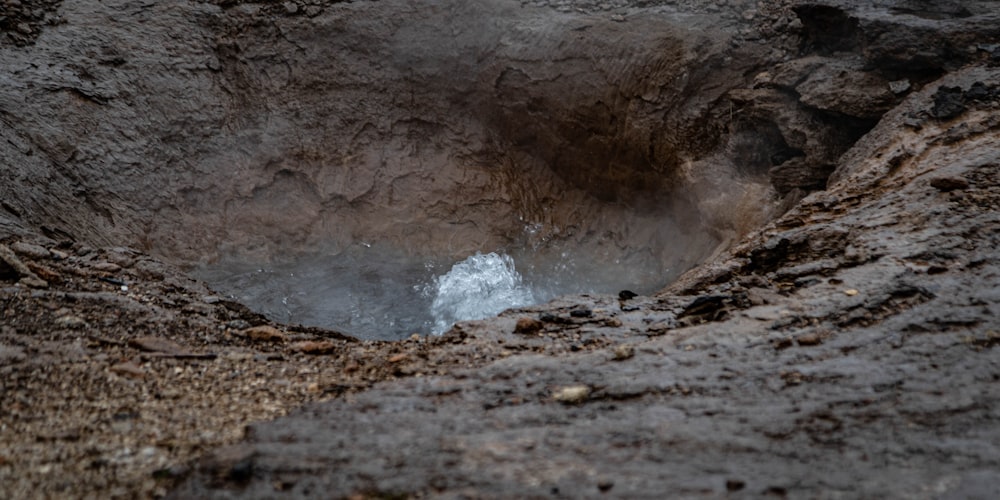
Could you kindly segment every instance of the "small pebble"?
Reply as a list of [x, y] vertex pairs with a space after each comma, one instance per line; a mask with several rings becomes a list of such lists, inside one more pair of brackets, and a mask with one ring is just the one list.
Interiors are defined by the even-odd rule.
[[956, 190], [963, 190], [969, 188], [969, 183], [965, 178], [954, 176], [956, 177], [938, 177], [931, 180], [929, 185], [943, 192], [948, 192]]
[[76, 329], [82, 328], [86, 326], [86, 321], [79, 317], [74, 315], [65, 315], [56, 319], [55, 322], [56, 326], [64, 328]]
[[823, 338], [820, 334], [813, 333], [802, 335], [796, 338], [797, 343], [801, 346], [813, 346], [817, 345], [822, 344]]
[[558, 390], [553, 394], [553, 398], [557, 401], [564, 404], [579, 404], [585, 402], [588, 398], [590, 394], [590, 387], [583, 385], [579, 385], [573, 386], [564, 387]]
[[543, 325], [541, 321], [531, 318], [523, 317], [518, 319], [513, 333], [522, 334], [532, 334], [536, 333], [542, 329]]
[[274, 327], [267, 325], [259, 325], [261, 326], [252, 327], [242, 331], [241, 334], [251, 340], [272, 342], [277, 341], [282, 341], [286, 339], [286, 335], [281, 331]]
[[614, 354], [613, 359], [617, 361], [621, 361], [629, 359], [634, 356], [634, 347], [630, 344], [620, 344], [614, 348]]
[[296, 343], [291, 346], [294, 350], [307, 354], [318, 355], [329, 354], [335, 351], [337, 346], [335, 343], [328, 341], [305, 341]]

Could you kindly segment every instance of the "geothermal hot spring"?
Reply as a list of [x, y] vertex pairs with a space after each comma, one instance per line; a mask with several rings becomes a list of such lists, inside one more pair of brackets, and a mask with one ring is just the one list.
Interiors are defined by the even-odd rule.
[[[708, 68], [736, 64], [715, 52], [724, 47], [687, 19], [675, 23], [670, 16], [615, 23], [607, 17], [529, 9], [502, 2], [449, 2], [415, 11], [426, 23], [409, 22], [406, 15], [371, 19], [372, 11], [350, 2], [310, 21], [288, 20], [279, 37], [260, 25], [239, 33], [219, 54], [225, 93], [220, 131], [195, 166], [182, 172], [149, 237], [155, 247], [192, 265], [194, 274], [220, 292], [279, 322], [325, 327], [365, 339], [402, 339], [414, 334], [441, 334], [457, 321], [482, 318], [568, 294], [653, 293], [708, 257], [721, 245], [767, 218], [769, 157], [787, 147], [779, 134], [759, 134], [757, 123], [734, 124], [732, 110], [721, 95], [732, 75]], [[726, 109], [706, 112], [711, 102]], [[704, 49], [718, 57], [706, 63]]]
[[[257, 264], [228, 260], [203, 267], [194, 273], [218, 290], [277, 321], [332, 328], [363, 339], [399, 339], [415, 334], [442, 334], [457, 321], [487, 318], [508, 309], [542, 303], [561, 295], [593, 293], [614, 294], [625, 288], [641, 294], [651, 293], [666, 284], [682, 270], [668, 267], [654, 255], [661, 248], [619, 249], [603, 252], [574, 248], [572, 244], [543, 241], [535, 236], [542, 229], [535, 225], [525, 225], [521, 245], [477, 251], [460, 260], [416, 256], [381, 245], [358, 242], [335, 254], [302, 256], [287, 262]], [[686, 236], [679, 232], [662, 237], [682, 239]]]

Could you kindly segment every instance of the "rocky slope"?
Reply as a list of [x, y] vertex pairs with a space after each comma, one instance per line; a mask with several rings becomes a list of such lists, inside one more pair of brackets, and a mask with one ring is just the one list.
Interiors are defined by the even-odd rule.
[[[403, 2], [161, 3], [4, 3], [0, 157], [6, 166], [0, 215], [0, 372], [0, 496], [157, 496], [194, 497], [353, 496], [640, 497], [769, 493], [790, 496], [993, 497], [998, 477], [998, 271], [1000, 143], [1000, 11], [996, 2], [883, 1], [865, 5], [831, 2], [471, 2], [424, 5]], [[462, 325], [442, 336], [388, 343], [355, 341], [332, 331], [276, 324], [185, 277], [176, 267], [233, 254], [262, 259], [371, 240], [446, 255], [515, 242], [525, 220], [575, 230], [550, 236], [587, 247], [665, 245], [663, 228], [649, 229], [650, 215], [670, 233], [684, 231], [688, 246], [674, 246], [651, 264], [677, 270], [708, 259], [657, 295], [645, 297], [576, 296]]]

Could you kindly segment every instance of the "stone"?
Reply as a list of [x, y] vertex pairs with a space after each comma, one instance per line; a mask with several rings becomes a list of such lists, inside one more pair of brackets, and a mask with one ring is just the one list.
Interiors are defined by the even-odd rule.
[[518, 319], [514, 329], [514, 333], [521, 334], [526, 334], [526, 335], [538, 333], [543, 327], [543, 323], [541, 321], [531, 318], [523, 317]]
[[956, 87], [940, 86], [933, 97], [934, 103], [930, 113], [933, 117], [944, 120], [952, 119], [962, 114], [966, 109], [965, 105], [963, 101], [964, 95], [961, 87]]
[[143, 336], [128, 340], [128, 345], [139, 350], [150, 352], [156, 352], [177, 355], [189, 354], [190, 350], [172, 341], [160, 337], [150, 336]]
[[814, 332], [809, 334], [802, 335], [795, 338], [796, 342], [801, 346], [814, 346], [822, 344], [823, 340], [823, 336]]
[[911, 82], [907, 79], [898, 80], [889, 82], [889, 88], [892, 93], [896, 95], [900, 95], [905, 93], [909, 91], [911, 87]]
[[300, 342], [296, 342], [290, 346], [293, 350], [307, 354], [318, 355], [333, 354], [337, 349], [337, 344], [331, 341], [304, 341]]
[[597, 482], [597, 487], [599, 491], [604, 492], [610, 491], [614, 485], [614, 481], [609, 478], [600, 478]]
[[634, 347], [630, 344], [620, 344], [614, 348], [613, 353], [613, 360], [617, 361], [621, 361], [629, 359], [633, 357], [635, 353]]
[[969, 188], [969, 182], [964, 178], [956, 176], [944, 176], [940, 177], [936, 177], [930, 180], [930, 185], [940, 191], [947, 192], [958, 190], [963, 190]]
[[280, 330], [270, 325], [260, 325], [242, 330], [239, 334], [253, 341], [270, 342], [278, 342], [285, 341], [287, 338], [286, 334]]
[[564, 404], [571, 405], [581, 404], [589, 398], [591, 391], [590, 387], [583, 385], [575, 385], [560, 388], [554, 392], [552, 396], [554, 400]]
[[110, 371], [117, 374], [135, 378], [143, 378], [146, 376], [146, 372], [139, 366], [132, 362], [122, 362], [111, 366]]
[[19, 241], [11, 244], [9, 248], [18, 254], [36, 259], [50, 258], [51, 252], [44, 247], [37, 245], [21, 241]]
[[37, 277], [23, 261], [6, 245], [0, 244], [0, 280], [17, 280], [26, 285], [35, 288], [43, 288], [47, 287], [47, 283]]
[[116, 273], [122, 270], [120, 265], [114, 263], [108, 262], [100, 262], [93, 265], [92, 268], [97, 271], [108, 273]]
[[86, 320], [76, 315], [69, 314], [58, 317], [54, 322], [57, 327], [73, 329], [81, 329], [87, 326]]

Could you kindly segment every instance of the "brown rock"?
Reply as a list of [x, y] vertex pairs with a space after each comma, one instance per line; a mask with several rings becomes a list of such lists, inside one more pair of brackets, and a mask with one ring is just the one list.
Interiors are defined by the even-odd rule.
[[961, 177], [953, 176], [951, 177], [938, 177], [931, 180], [929, 185], [943, 192], [948, 192], [956, 190], [963, 190], [969, 188], [969, 182]]
[[400, 353], [392, 356], [388, 358], [388, 362], [391, 363], [398, 363], [407, 360], [409, 356], [405, 353]]
[[823, 340], [823, 336], [819, 334], [815, 333], [808, 334], [802, 335], [796, 338], [796, 342], [801, 346], [814, 346], [822, 344]]
[[110, 262], [101, 262], [93, 265], [93, 269], [103, 272], [111, 273], [115, 273], [121, 271], [121, 266]]
[[59, 327], [73, 329], [77, 329], [82, 328], [86, 326], [86, 321], [78, 316], [68, 314], [59, 317], [55, 320], [55, 324]]
[[61, 276], [54, 271], [44, 266], [31, 262], [27, 263], [28, 268], [32, 271], [41, 279], [48, 282], [55, 283], [61, 282]]
[[523, 317], [518, 319], [513, 333], [524, 334], [532, 334], [536, 333], [542, 329], [543, 325], [541, 321], [531, 318]]
[[110, 370], [113, 372], [118, 374], [135, 378], [144, 378], [146, 374], [142, 368], [134, 363], [130, 362], [123, 362], [111, 366]]
[[284, 341], [287, 337], [283, 332], [276, 328], [268, 325], [260, 325], [243, 330], [240, 334], [241, 335], [255, 341], [274, 342]]
[[172, 354], [187, 354], [188, 350], [184, 347], [176, 343], [166, 339], [152, 336], [145, 336], [129, 340], [128, 345], [143, 351], [152, 352], [158, 352]]
[[48, 286], [46, 282], [37, 277], [17, 256], [10, 248], [5, 245], [0, 244], [0, 279], [13, 279], [20, 278], [19, 281], [27, 286], [37, 288], [44, 288]]
[[47, 258], [51, 256], [49, 250], [39, 245], [19, 241], [11, 244], [10, 249], [23, 256], [38, 259]]
[[634, 356], [634, 347], [629, 344], [620, 344], [614, 348], [613, 359], [617, 361], [621, 361], [629, 359]]
[[333, 342], [329, 341], [304, 341], [302, 342], [298, 342], [292, 345], [292, 349], [307, 354], [320, 355], [333, 353], [336, 349], [337, 345]]

